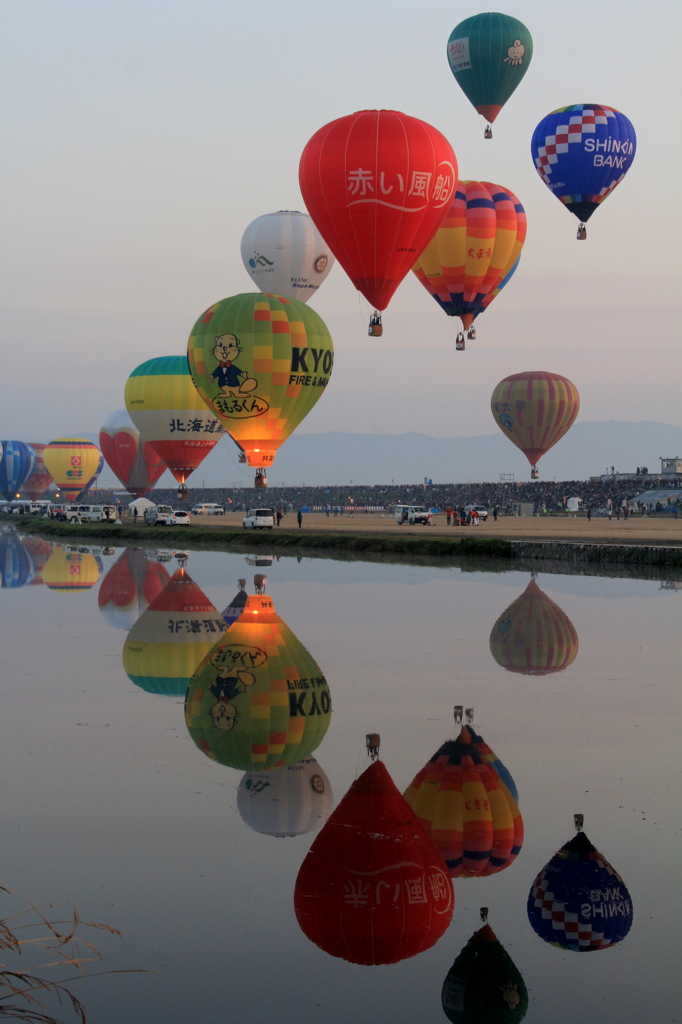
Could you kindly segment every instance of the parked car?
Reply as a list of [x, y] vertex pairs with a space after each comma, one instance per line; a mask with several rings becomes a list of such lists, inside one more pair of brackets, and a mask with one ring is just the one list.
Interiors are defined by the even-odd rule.
[[480, 520], [485, 521], [488, 517], [488, 511], [487, 507], [479, 504], [470, 504], [465, 506], [465, 512], [469, 513], [473, 511], [476, 511]]
[[189, 512], [182, 510], [174, 510], [165, 518], [165, 526], [183, 525], [190, 526], [190, 516]]
[[275, 521], [273, 509], [261, 508], [248, 510], [243, 520], [243, 528], [273, 528]]
[[192, 514], [197, 515], [203, 515], [220, 516], [224, 515], [224, 508], [218, 504], [210, 503], [202, 503], [194, 506], [191, 510]]
[[432, 516], [432, 512], [423, 506], [407, 505], [396, 505], [395, 510], [395, 519], [401, 526], [404, 522], [410, 525], [420, 524], [425, 525], [430, 525]]
[[144, 514], [144, 520], [146, 525], [150, 525], [165, 524], [166, 519], [173, 511], [172, 507], [168, 505], [158, 505], [147, 508]]
[[58, 520], [74, 524], [80, 524], [85, 518], [90, 509], [91, 505], [83, 505], [75, 504], [64, 504], [59, 506], [55, 516]]

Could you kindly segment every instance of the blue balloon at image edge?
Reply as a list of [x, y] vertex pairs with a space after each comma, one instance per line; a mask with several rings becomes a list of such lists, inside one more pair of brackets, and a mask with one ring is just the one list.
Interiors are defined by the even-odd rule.
[[595, 104], [576, 104], [553, 112], [543, 119], [536, 128], [531, 143], [531, 152], [537, 171], [550, 190], [581, 221], [585, 222], [618, 185], [631, 166], [636, 152], [636, 135], [633, 125], [623, 113], [606, 106]]
[[1, 442], [3, 454], [0, 464], [0, 490], [8, 500], [12, 500], [25, 482], [32, 473], [35, 466], [36, 457], [33, 448], [27, 443], [15, 440], [7, 440]]
[[528, 919], [535, 932], [545, 941], [563, 949], [580, 952], [593, 951], [607, 948], [623, 940], [630, 930], [633, 919], [633, 909], [630, 895], [620, 876], [581, 831], [556, 853], [536, 878], [530, 891], [527, 904]]

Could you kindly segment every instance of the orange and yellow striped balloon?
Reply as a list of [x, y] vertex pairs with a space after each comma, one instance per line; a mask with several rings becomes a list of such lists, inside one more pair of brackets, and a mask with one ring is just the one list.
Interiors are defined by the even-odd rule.
[[537, 461], [565, 435], [576, 419], [580, 406], [580, 398], [576, 387], [571, 381], [561, 375], [545, 371], [529, 371], [508, 376], [497, 385], [491, 397], [491, 410], [496, 423], [509, 438], [526, 456], [535, 474]]
[[478, 748], [476, 735], [465, 725], [457, 739], [446, 742], [414, 778], [404, 796], [445, 860], [452, 877], [485, 876], [496, 873], [509, 866], [519, 853], [523, 842], [523, 823], [516, 799], [505, 782]]
[[545, 675], [562, 671], [572, 664], [578, 654], [579, 642], [575, 628], [566, 614], [531, 580], [523, 594], [512, 603], [497, 620], [490, 634], [490, 650], [496, 662], [508, 671], [528, 675]]
[[510, 279], [518, 263], [526, 235], [526, 216], [523, 206], [510, 190], [490, 182], [460, 181], [447, 216], [422, 255], [412, 269], [422, 284], [449, 316], [459, 316], [466, 330]]

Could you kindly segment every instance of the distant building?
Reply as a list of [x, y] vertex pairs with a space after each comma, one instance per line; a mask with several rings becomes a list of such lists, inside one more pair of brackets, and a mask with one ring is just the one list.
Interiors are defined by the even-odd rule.
[[666, 458], [660, 457], [661, 465], [661, 474], [682, 474], [682, 458], [678, 457], [670, 458]]

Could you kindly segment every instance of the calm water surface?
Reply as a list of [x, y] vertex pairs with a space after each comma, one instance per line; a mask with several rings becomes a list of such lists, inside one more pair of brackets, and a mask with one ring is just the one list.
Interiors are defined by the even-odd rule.
[[[123, 646], [141, 634], [136, 620], [177, 569], [177, 561], [158, 562], [158, 554], [83, 546], [69, 553], [26, 538], [29, 555], [7, 533], [0, 537], [2, 664], [1, 758], [2, 880], [35, 901], [73, 900], [86, 920], [105, 921], [122, 930], [124, 939], [100, 939], [106, 968], [145, 968], [156, 973], [95, 978], [78, 987], [94, 1024], [179, 1024], [242, 1020], [251, 1024], [366, 1021], [445, 1021], [440, 991], [451, 964], [479, 923], [479, 907], [490, 907], [490, 923], [524, 977], [530, 996], [527, 1023], [681, 1021], [679, 954], [680, 758], [679, 732], [682, 592], [658, 581], [538, 575], [535, 615], [559, 616], [570, 649], [555, 671], [538, 675], [509, 668], [547, 663], [546, 651], [506, 652], [500, 636], [524, 610], [504, 614], [531, 583], [528, 573], [476, 574], [453, 569], [283, 558], [261, 566], [242, 554], [191, 553], [185, 569], [203, 596], [202, 610], [156, 635], [157, 646], [138, 653], [133, 682], [123, 667]], [[238, 812], [237, 792], [242, 773], [208, 758], [186, 731], [182, 695], [150, 691], [174, 688], [157, 676], [187, 672], [189, 632], [209, 644], [212, 620], [237, 599], [240, 578], [253, 596], [255, 575], [268, 577], [255, 581], [326, 677], [333, 702], [332, 722], [314, 754], [338, 802], [367, 763], [365, 733], [381, 733], [381, 758], [401, 792], [446, 739], [456, 737], [452, 705], [475, 707], [475, 726], [509, 769], [518, 788], [526, 842], [510, 867], [488, 878], [455, 879], [455, 914], [448, 930], [434, 947], [392, 966], [360, 966], [333, 958], [311, 943], [297, 925], [293, 903], [296, 875], [316, 832], [281, 839], [254, 831]], [[621, 875], [632, 896], [635, 920], [628, 936], [614, 948], [579, 956], [544, 943], [527, 922], [526, 897], [538, 871], [573, 834], [573, 813], [585, 814], [585, 832]]]

